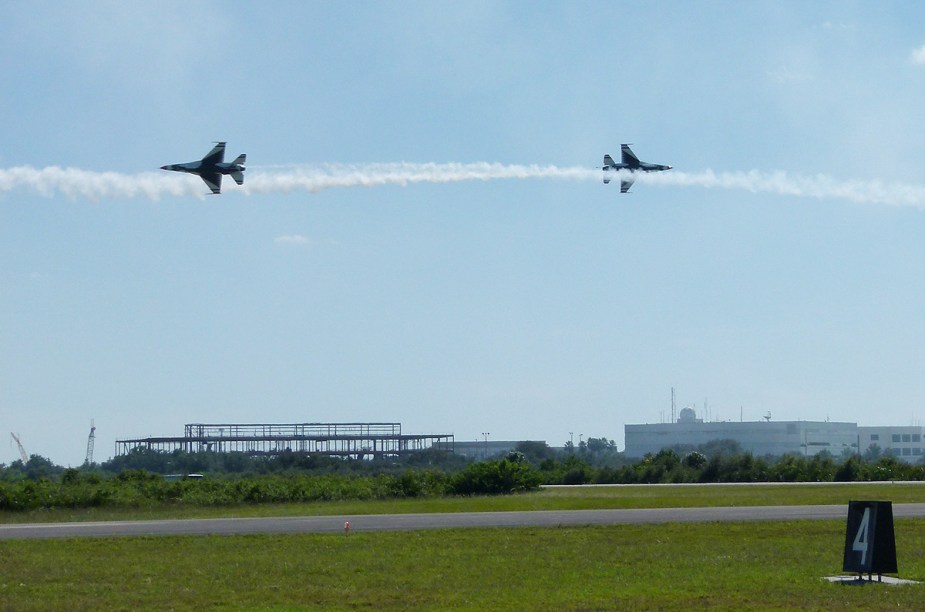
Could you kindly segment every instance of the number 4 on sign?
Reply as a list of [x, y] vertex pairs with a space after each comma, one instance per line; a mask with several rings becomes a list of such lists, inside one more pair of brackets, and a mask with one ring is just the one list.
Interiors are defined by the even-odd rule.
[[897, 572], [895, 542], [891, 501], [849, 501], [847, 521], [844, 539], [843, 571], [881, 575], [885, 573], [893, 573]]
[[861, 565], [866, 565], [866, 558], [868, 550], [870, 514], [870, 507], [865, 507], [863, 514], [858, 530], [853, 542], [852, 550], [856, 552], [861, 552]]

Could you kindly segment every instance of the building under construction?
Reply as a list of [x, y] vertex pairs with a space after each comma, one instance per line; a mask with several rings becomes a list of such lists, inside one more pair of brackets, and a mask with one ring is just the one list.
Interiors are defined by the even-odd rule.
[[183, 437], [150, 437], [137, 439], [117, 440], [115, 444], [115, 456], [124, 455], [137, 448], [166, 452], [181, 451], [191, 453], [207, 452], [226, 453], [237, 452], [252, 456], [275, 456], [285, 453], [312, 454], [362, 459], [398, 456], [429, 449], [450, 453], [454, 452], [454, 435], [448, 434], [402, 435], [400, 423], [299, 423], [295, 424], [186, 424]]

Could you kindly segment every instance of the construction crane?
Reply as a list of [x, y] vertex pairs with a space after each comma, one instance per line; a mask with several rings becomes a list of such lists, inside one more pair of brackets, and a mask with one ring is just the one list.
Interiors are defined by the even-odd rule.
[[27, 463], [29, 460], [28, 454], [26, 452], [17, 434], [11, 432], [11, 436], [16, 443], [18, 447], [19, 452], [22, 459], [23, 464]]
[[85, 465], [90, 466], [93, 462], [93, 456], [95, 436], [95, 427], [94, 422], [91, 418], [91, 425], [90, 432], [88, 438], [86, 456], [85, 461]]

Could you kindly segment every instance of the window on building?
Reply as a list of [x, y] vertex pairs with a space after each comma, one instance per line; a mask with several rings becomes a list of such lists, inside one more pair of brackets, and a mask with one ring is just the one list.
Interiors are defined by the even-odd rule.
[[879, 434], [871, 434], [870, 436], [870, 440], [873, 441], [879, 441]]
[[902, 449], [902, 455], [905, 456], [909, 456], [912, 454], [911, 451], [912, 449], [907, 447]]
[[918, 456], [922, 455], [922, 448], [918, 447], [916, 447], [912, 449], [912, 453], [913, 455]]
[[910, 434], [903, 434], [902, 437], [902, 442], [911, 442], [911, 438]]
[[901, 440], [901, 436], [898, 434], [893, 434], [892, 437], [892, 442], [897, 443], [899, 443]]
[[912, 434], [912, 442], [920, 442], [921, 440], [921, 434]]

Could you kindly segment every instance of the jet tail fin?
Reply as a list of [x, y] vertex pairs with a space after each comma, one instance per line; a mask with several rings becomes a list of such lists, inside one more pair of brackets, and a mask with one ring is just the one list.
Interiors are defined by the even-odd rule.
[[243, 173], [239, 171], [235, 171], [230, 175], [233, 179], [238, 185], [243, 185], [244, 181], [244, 177]]
[[241, 154], [231, 163], [238, 165], [244, 165], [246, 160], [246, 154]]
[[622, 160], [623, 164], [630, 168], [638, 168], [640, 164], [639, 160], [630, 148], [629, 144], [621, 144], [621, 150]]
[[608, 153], [606, 156], [605, 154], [603, 161], [604, 165], [609, 166], [614, 166], [617, 164], [616, 163], [613, 159]]

